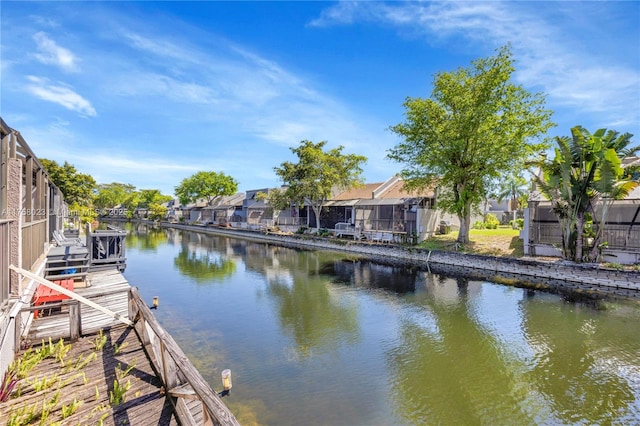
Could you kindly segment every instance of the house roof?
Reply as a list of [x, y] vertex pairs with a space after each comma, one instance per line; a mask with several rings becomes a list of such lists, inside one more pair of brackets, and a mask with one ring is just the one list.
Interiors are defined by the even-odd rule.
[[375, 202], [367, 204], [403, 203], [405, 199], [421, 198], [430, 197], [434, 197], [434, 191], [430, 189], [418, 191], [409, 191], [404, 188], [404, 180], [397, 176], [395, 176], [384, 182], [365, 184], [364, 186], [344, 191], [332, 199], [334, 205], [340, 205], [335, 202], [341, 201], [354, 200], [358, 200], [358, 204], [365, 205], [367, 200], [388, 200], [385, 202]]
[[[549, 202], [548, 198], [538, 190], [533, 190], [535, 191], [530, 192], [528, 199], [531, 202]], [[629, 193], [625, 198], [621, 200], [617, 200], [617, 202], [624, 201], [633, 201], [640, 200], [640, 186], [638, 186]]]
[[425, 197], [434, 197], [435, 193], [432, 189], [415, 190], [411, 191], [404, 189], [405, 180], [398, 179], [385, 191], [379, 196], [382, 198], [402, 198]]
[[351, 199], [347, 200], [331, 200], [326, 203], [325, 206], [343, 207], [348, 206], [352, 206], [359, 202], [361, 200], [355, 199]]
[[217, 200], [214, 205], [205, 207], [204, 210], [224, 210], [229, 208], [238, 206], [242, 205], [246, 197], [246, 193], [237, 193], [230, 196], [224, 196]]
[[342, 192], [333, 198], [333, 201], [353, 200], [366, 198], [371, 199], [373, 198], [373, 191], [379, 187], [384, 183], [380, 182], [378, 183], [374, 183], [366, 184], [360, 187], [350, 189]]

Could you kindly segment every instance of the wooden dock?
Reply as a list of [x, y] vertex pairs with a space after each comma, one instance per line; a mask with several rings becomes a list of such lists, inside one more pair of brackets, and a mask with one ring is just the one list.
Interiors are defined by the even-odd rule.
[[[178, 425], [171, 402], [165, 397], [161, 381], [156, 375], [133, 329], [123, 325], [84, 337], [68, 345], [69, 349], [63, 358], [50, 357], [42, 360], [16, 387], [20, 395], [0, 404], [0, 424], [48, 424], [55, 423], [81, 425]], [[124, 394], [124, 401], [116, 405], [113, 393], [116, 381], [123, 388], [130, 387]], [[35, 417], [31, 423], [26, 421], [30, 415]], [[56, 340], [52, 340], [54, 346], [62, 347]], [[17, 358], [24, 356], [24, 350], [17, 354]], [[48, 342], [39, 350], [47, 350]], [[46, 386], [49, 381], [52, 387], [39, 389]], [[68, 414], [76, 404], [75, 412]]]
[[[29, 330], [23, 346], [33, 346], [30, 352], [23, 350], [16, 355], [16, 359], [33, 357], [34, 350], [43, 354], [51, 353], [18, 382], [10, 399], [0, 403], [0, 424], [48, 424], [58, 422], [62, 424], [153, 425], [239, 425], [217, 394], [206, 382], [167, 332], [162, 328], [138, 293], [117, 269], [89, 272], [86, 278], [86, 287], [74, 289], [78, 295], [109, 310], [126, 321], [132, 321], [134, 326], [127, 326], [117, 319], [89, 305], [72, 299], [42, 306], [23, 308], [27, 311], [40, 310], [39, 317], [27, 325]], [[34, 415], [33, 421], [23, 421]]]
[[[115, 269], [89, 273], [83, 286], [74, 290], [77, 294], [121, 315], [126, 318], [128, 314], [128, 294], [131, 287], [125, 277]], [[71, 302], [65, 302], [59, 307], [52, 308], [58, 314], [38, 317], [30, 326], [27, 340], [32, 343], [39, 343], [42, 339], [66, 337], [70, 337], [70, 323], [69, 314]], [[119, 321], [85, 304], [79, 304], [80, 313], [80, 335], [86, 335], [95, 333], [104, 328], [119, 325]]]

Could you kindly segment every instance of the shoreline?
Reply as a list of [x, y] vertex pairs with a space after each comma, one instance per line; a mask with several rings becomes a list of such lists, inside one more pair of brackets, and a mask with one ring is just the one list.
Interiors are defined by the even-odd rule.
[[[131, 220], [129, 222], [184, 230], [213, 235], [222, 235], [254, 241], [272, 243], [291, 248], [327, 250], [355, 254], [365, 259], [383, 264], [416, 268], [438, 274], [453, 274], [470, 279], [480, 279], [517, 287], [555, 292], [568, 296], [576, 295], [597, 298], [609, 297], [640, 301], [640, 271], [624, 271], [602, 268], [598, 265], [588, 264], [576, 264], [560, 259], [554, 261], [468, 254], [453, 252], [429, 250], [403, 246], [365, 243], [346, 239], [334, 240], [306, 235], [282, 235], [230, 228], [209, 227], [201, 225], [188, 225], [165, 222], [156, 223], [146, 220]], [[128, 222], [116, 218], [115, 222]]]

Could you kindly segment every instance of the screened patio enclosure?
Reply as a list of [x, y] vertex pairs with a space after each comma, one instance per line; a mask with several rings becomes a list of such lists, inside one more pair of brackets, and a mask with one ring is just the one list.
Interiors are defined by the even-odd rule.
[[[606, 243], [606, 249], [602, 252], [605, 260], [623, 263], [636, 263], [640, 261], [640, 188], [636, 188], [626, 199], [614, 201], [610, 206], [606, 215], [601, 243]], [[537, 245], [545, 245], [558, 248], [562, 248], [562, 230], [557, 217], [551, 208], [551, 202], [546, 201], [534, 201], [529, 203], [529, 220], [528, 245], [534, 247], [532, 254], [544, 255], [551, 254]], [[602, 205], [596, 212], [593, 228], [596, 232], [601, 224], [597, 222], [602, 216]], [[587, 247], [590, 242], [586, 237], [583, 242]]]

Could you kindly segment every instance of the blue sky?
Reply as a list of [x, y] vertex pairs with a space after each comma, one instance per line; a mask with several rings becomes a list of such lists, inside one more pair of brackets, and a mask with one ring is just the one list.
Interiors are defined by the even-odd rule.
[[368, 156], [364, 176], [368, 182], [383, 181], [399, 171], [402, 166], [386, 159], [386, 152], [400, 140], [386, 128], [403, 121], [405, 97], [430, 97], [434, 73], [468, 66], [472, 60], [494, 54], [496, 49], [510, 42], [516, 60], [514, 80], [532, 92], [544, 92], [558, 126], [549, 135], [569, 135], [570, 127], [580, 124], [592, 131], [602, 127], [635, 134], [634, 141], [640, 144], [640, 2], [283, 2], [1, 2], [1, 73], [0, 113], [8, 125], [20, 131], [38, 156], [72, 164], [101, 183], [118, 182], [134, 184], [138, 189], [159, 189], [170, 195], [180, 180], [202, 169], [231, 174], [244, 190], [281, 185], [272, 168], [293, 157], [289, 149], [304, 139], [328, 141], [329, 147], [345, 146], [344, 152]]

